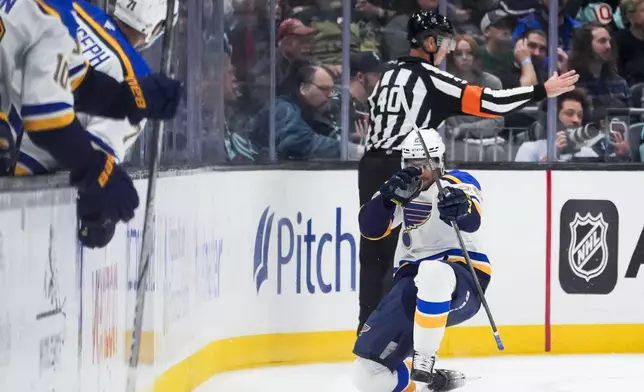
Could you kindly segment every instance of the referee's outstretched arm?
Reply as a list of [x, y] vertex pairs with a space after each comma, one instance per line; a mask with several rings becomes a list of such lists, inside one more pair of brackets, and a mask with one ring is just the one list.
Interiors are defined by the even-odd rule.
[[[421, 11], [413, 13], [408, 22], [408, 37], [411, 47], [409, 56], [401, 57], [393, 68], [384, 72], [369, 99], [370, 109], [370, 122], [366, 146], [366, 151], [378, 151], [399, 150], [403, 140], [412, 129], [410, 124], [415, 123], [418, 127], [427, 129], [436, 128], [448, 118], [459, 115], [471, 115], [486, 118], [497, 118], [519, 110], [533, 101], [538, 102], [546, 97], [554, 97], [572, 90], [579, 77], [574, 70], [562, 75], [555, 74], [542, 85], [503, 90], [496, 90], [468, 84], [467, 82], [437, 68], [446, 54], [455, 49], [457, 44], [451, 22], [443, 16], [432, 12]], [[401, 107], [405, 100], [408, 105], [408, 112]]]
[[488, 118], [496, 118], [510, 113], [519, 110], [531, 102], [540, 101], [547, 97], [554, 97], [573, 89], [578, 77], [574, 70], [562, 75], [555, 74], [543, 84], [531, 86], [500, 90], [494, 90], [466, 83], [462, 80], [427, 63], [419, 63], [426, 71], [422, 77], [426, 84], [433, 86], [432, 92], [443, 95], [434, 101], [439, 102], [443, 109], [452, 115], [464, 114]]

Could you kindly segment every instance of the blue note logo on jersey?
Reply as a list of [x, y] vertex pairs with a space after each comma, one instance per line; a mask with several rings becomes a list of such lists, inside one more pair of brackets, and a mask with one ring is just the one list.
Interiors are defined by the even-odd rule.
[[432, 206], [431, 203], [426, 203], [414, 201], [409, 203], [403, 210], [404, 222], [404, 229], [402, 233], [402, 239], [403, 245], [407, 248], [411, 248], [412, 245], [410, 232], [415, 229], [423, 225], [428, 220], [431, 215]]
[[[328, 232], [322, 233], [316, 232], [313, 218], [307, 219], [305, 224], [302, 212], [297, 212], [293, 219], [287, 216], [276, 219], [275, 214], [268, 206], [260, 217], [255, 238], [253, 276], [257, 293], [265, 282], [271, 278], [271, 271], [275, 271], [276, 294], [280, 294], [284, 291], [292, 291], [291, 282], [295, 283], [295, 294], [301, 294], [305, 283], [307, 293], [313, 294], [319, 291], [326, 294], [332, 291], [340, 292], [342, 288], [343, 263], [350, 263], [350, 291], [356, 291], [356, 260], [357, 252], [355, 236], [342, 230], [342, 207], [335, 208], [335, 229], [333, 233]], [[324, 255], [333, 255], [334, 259], [333, 268], [323, 264], [323, 260], [329, 261], [329, 257], [323, 259]], [[350, 255], [348, 259], [340, 257], [343, 249], [348, 250]], [[295, 275], [294, 279], [283, 279], [284, 274], [289, 277]], [[276, 243], [273, 247], [271, 240]]]

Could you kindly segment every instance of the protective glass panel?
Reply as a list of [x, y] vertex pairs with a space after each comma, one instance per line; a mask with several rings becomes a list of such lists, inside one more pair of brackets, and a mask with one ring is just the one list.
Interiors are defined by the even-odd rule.
[[200, 153], [200, 161], [204, 164], [220, 164], [228, 162], [224, 143], [228, 122], [225, 111], [232, 110], [238, 88], [231, 63], [232, 51], [228, 37], [225, 33], [225, 19], [229, 10], [219, 1], [206, 0], [202, 1], [194, 0], [187, 0], [190, 4], [189, 12], [190, 18], [189, 30], [194, 33], [195, 40], [188, 49], [188, 60], [192, 74], [189, 78], [194, 81], [194, 87], [190, 89], [193, 96], [190, 104], [198, 109], [191, 111], [194, 116], [190, 128], [194, 137], [191, 139], [193, 150]]
[[[173, 120], [164, 122], [164, 136], [161, 153], [161, 162], [162, 168], [188, 164], [186, 146], [186, 119], [189, 108], [188, 101], [184, 95], [176, 116]], [[185, 87], [188, 80], [188, 71], [186, 67], [186, 53], [184, 49], [188, 40], [187, 29], [187, 4], [183, 1], [179, 1], [179, 15], [174, 28], [173, 45], [170, 60], [172, 76], [182, 81]], [[127, 152], [126, 163], [135, 168], [147, 168], [151, 149], [153, 145], [152, 136], [155, 121], [147, 120], [144, 132], [140, 134], [138, 139]], [[150, 46], [141, 52], [153, 72], [160, 72], [164, 46], [165, 36], [161, 36]]]
[[279, 1], [271, 8], [270, 1], [249, 1], [229, 1], [225, 10], [226, 41], [225, 46], [226, 51], [223, 72], [224, 127], [223, 132], [223, 150], [226, 162], [230, 164], [260, 164], [270, 161], [270, 135], [272, 106], [271, 91], [275, 88], [271, 77], [274, 66], [271, 61], [271, 52], [275, 50], [272, 44], [271, 33], [281, 16]]
[[[583, 6], [578, 2], [562, 1], [555, 5], [562, 21], [557, 41], [548, 38], [549, 1], [534, 2], [474, 0], [399, 2], [384, 0], [330, 1], [182, 0], [173, 56], [175, 75], [186, 82], [186, 94], [177, 118], [167, 125], [162, 157], [164, 165], [196, 165], [209, 163], [258, 164], [274, 161], [360, 159], [371, 121], [367, 99], [385, 68], [381, 64], [409, 54], [406, 27], [409, 15], [416, 10], [441, 11], [455, 24], [455, 38], [439, 37], [439, 45], [447, 52], [443, 66], [449, 72], [473, 84], [494, 89], [511, 88], [542, 83], [548, 79], [548, 49], [556, 49], [558, 72], [574, 69], [581, 74], [578, 89], [553, 101], [557, 126], [548, 141], [547, 102], [535, 102], [519, 112], [499, 118], [451, 117], [442, 129], [449, 161], [546, 162], [550, 146], [556, 161], [641, 161], [642, 120], [642, 65], [628, 48], [638, 41], [629, 32], [629, 17], [644, 9], [637, 1], [621, 15], [617, 8], [597, 1]], [[129, 152], [128, 163], [137, 167], [145, 162], [147, 131]], [[158, 69], [163, 39], [144, 52], [154, 70]], [[348, 14], [350, 23], [345, 32], [343, 21]], [[596, 128], [603, 137], [591, 137]]]
[[342, 142], [342, 105], [341, 98], [343, 69], [349, 68], [343, 63], [343, 28], [344, 24], [343, 1], [284, 2], [284, 19], [279, 23], [277, 35], [277, 92], [275, 116], [275, 143], [278, 160], [337, 160], [341, 158]]
[[[572, 18], [565, 23], [576, 24], [573, 34], [561, 29], [558, 49], [558, 64], [561, 72], [571, 69], [575, 70], [581, 75], [576, 90], [559, 97], [557, 108], [557, 127], [552, 145], [556, 162], [622, 162], [641, 161], [639, 151], [642, 129], [642, 120], [638, 109], [642, 108], [640, 82], [644, 81], [640, 68], [644, 64], [634, 57], [633, 43], [640, 42], [629, 31], [628, 18], [619, 17], [618, 8], [604, 3], [593, 3], [580, 7], [564, 7], [561, 11]], [[627, 3], [628, 14], [636, 24], [636, 10], [644, 11], [641, 2]]]
[[[441, 10], [452, 21], [455, 30], [454, 49], [446, 56], [445, 67], [446, 71], [472, 84], [497, 90], [538, 83], [535, 75], [529, 80], [522, 76], [521, 62], [532, 56], [520, 43], [518, 47], [513, 37], [520, 18], [503, 11], [492, 1], [446, 0], [433, 6], [428, 5], [426, 10]], [[454, 116], [446, 121], [443, 134], [447, 149], [447, 160], [454, 162], [505, 162], [514, 160], [518, 147], [532, 132], [536, 120], [546, 113], [539, 110], [536, 102], [520, 112], [497, 118], [483, 118], [466, 115]]]

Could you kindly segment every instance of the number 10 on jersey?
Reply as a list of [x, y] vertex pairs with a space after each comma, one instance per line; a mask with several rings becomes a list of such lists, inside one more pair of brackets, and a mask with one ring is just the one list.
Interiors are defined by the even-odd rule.
[[58, 83], [66, 90], [68, 86], [69, 76], [69, 65], [64, 55], [58, 53], [58, 58], [56, 70], [54, 76], [54, 80]]

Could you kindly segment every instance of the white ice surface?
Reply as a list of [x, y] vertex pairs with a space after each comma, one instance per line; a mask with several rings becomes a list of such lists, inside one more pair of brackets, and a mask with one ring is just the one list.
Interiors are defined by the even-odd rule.
[[[457, 391], [470, 392], [630, 392], [644, 392], [644, 355], [545, 356], [512, 356], [466, 359], [439, 359], [438, 367], [462, 371], [471, 379], [467, 386]], [[214, 377], [194, 391], [197, 392], [334, 392], [357, 392], [351, 384], [348, 373], [349, 364], [329, 364], [265, 368], [226, 373]]]

